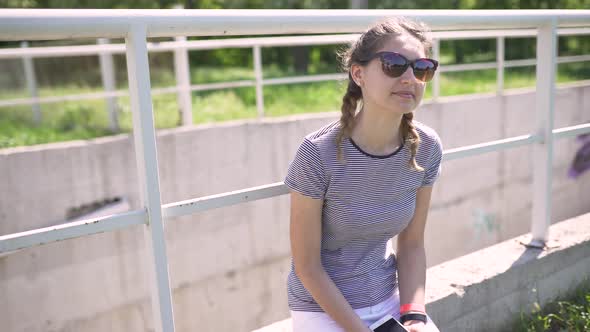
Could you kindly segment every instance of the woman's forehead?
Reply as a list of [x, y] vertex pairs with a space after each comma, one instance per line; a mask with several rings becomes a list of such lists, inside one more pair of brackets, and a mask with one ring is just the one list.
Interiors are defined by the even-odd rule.
[[405, 56], [410, 60], [425, 57], [425, 53], [424, 46], [419, 40], [412, 36], [408, 34], [401, 34], [387, 39], [384, 45], [376, 52], [386, 51], [390, 51], [397, 52]]

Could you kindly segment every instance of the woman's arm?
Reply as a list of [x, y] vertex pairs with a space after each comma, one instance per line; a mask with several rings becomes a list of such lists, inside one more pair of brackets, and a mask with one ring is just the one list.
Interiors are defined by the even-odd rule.
[[295, 271], [300, 280], [316, 301], [329, 316], [347, 332], [366, 332], [370, 331], [355, 312], [323, 268], [320, 255], [321, 251], [321, 223], [323, 203], [323, 199], [313, 199], [292, 190], [291, 195], [290, 236], [291, 249], [294, 262]]
[[432, 186], [425, 186], [419, 188], [417, 192], [415, 212], [410, 224], [398, 235], [397, 247], [398, 282], [400, 294], [400, 304], [411, 303], [425, 304], [425, 298], [426, 260], [424, 245], [424, 233], [432, 191]]

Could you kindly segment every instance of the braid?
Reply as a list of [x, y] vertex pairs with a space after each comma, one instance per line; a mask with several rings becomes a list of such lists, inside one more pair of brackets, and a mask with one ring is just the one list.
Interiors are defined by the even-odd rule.
[[403, 114], [401, 124], [401, 128], [403, 140], [410, 143], [410, 150], [411, 156], [409, 162], [409, 166], [414, 169], [418, 171], [424, 171], [424, 168], [418, 165], [416, 161], [416, 156], [419, 144], [420, 144], [421, 140], [414, 124], [412, 121], [414, 116], [413, 112]]
[[341, 148], [343, 139], [347, 137], [351, 137], [352, 131], [354, 127], [354, 117], [356, 110], [358, 101], [362, 98], [362, 92], [360, 87], [355, 83], [350, 74], [349, 75], [349, 81], [346, 92], [342, 99], [341, 114], [340, 122], [341, 126], [341, 131], [337, 135], [336, 139], [337, 149], [337, 158], [339, 161], [343, 161], [342, 156], [342, 148]]

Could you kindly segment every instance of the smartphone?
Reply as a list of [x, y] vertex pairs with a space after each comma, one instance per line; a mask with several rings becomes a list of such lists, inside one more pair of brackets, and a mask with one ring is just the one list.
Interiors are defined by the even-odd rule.
[[408, 331], [403, 325], [390, 315], [387, 315], [382, 318], [370, 326], [370, 329], [375, 332], [406, 332]]

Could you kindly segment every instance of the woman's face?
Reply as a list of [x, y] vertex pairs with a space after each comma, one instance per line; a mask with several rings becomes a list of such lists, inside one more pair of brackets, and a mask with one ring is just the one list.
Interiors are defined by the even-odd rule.
[[[383, 71], [380, 58], [375, 58], [364, 66], [357, 65], [353, 65], [351, 73], [357, 84], [361, 86], [363, 97], [363, 103], [368, 107], [387, 112], [394, 112], [400, 115], [413, 111], [420, 103], [424, 93], [425, 83], [415, 78], [411, 66], [399, 77], [394, 78], [386, 75]], [[388, 51], [400, 53], [410, 61], [420, 58], [425, 57], [425, 53], [424, 46], [415, 38], [409, 35], [405, 34], [388, 39], [382, 47], [375, 52]]]

